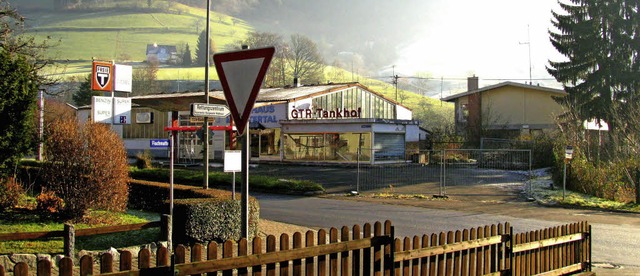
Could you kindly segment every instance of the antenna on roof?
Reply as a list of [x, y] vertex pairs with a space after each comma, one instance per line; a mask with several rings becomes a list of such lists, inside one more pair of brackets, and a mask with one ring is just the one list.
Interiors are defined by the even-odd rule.
[[529, 62], [529, 85], [532, 85], [532, 75], [531, 56], [531, 47], [530, 36], [529, 25], [527, 25], [527, 41], [525, 42], [519, 42], [520, 45], [526, 45], [528, 46]]

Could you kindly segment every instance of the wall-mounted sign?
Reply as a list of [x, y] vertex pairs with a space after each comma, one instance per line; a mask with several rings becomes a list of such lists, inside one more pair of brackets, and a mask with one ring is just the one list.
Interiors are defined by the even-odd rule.
[[135, 118], [136, 116], [136, 123], [141, 124], [148, 124], [153, 123], [153, 121], [154, 117], [153, 112], [138, 112], [140, 113], [136, 113]]
[[150, 148], [168, 148], [170, 145], [170, 140], [168, 139], [151, 139], [150, 142]]
[[302, 109], [291, 109], [290, 114], [290, 119], [340, 119], [357, 118], [361, 118], [361, 108], [353, 109], [342, 108], [338, 108], [330, 110], [327, 110], [320, 108], [313, 109], [309, 108]]

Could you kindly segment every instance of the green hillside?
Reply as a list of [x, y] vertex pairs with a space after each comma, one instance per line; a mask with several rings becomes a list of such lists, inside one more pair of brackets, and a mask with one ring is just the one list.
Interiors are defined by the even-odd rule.
[[[190, 7], [179, 4], [173, 4], [169, 7], [148, 9], [129, 7], [122, 8], [110, 7], [92, 10], [55, 12], [44, 9], [29, 9], [24, 13], [28, 25], [27, 34], [35, 36], [39, 41], [49, 37], [53, 48], [49, 50], [48, 56], [61, 62], [61, 64], [67, 66], [66, 73], [75, 74], [90, 71], [90, 61], [94, 58], [119, 62], [141, 62], [145, 60], [147, 44], [175, 45], [180, 53], [184, 49], [184, 45], [188, 44], [194, 57], [198, 35], [205, 28], [206, 18], [205, 10]], [[211, 35], [217, 51], [223, 51], [234, 46], [238, 41], [243, 40], [247, 33], [253, 30], [251, 26], [239, 19], [211, 11]]]
[[[404, 106], [412, 110], [414, 119], [420, 121], [422, 126], [433, 131], [435, 130], [440, 131], [449, 127], [453, 126], [454, 116], [454, 104], [447, 102], [443, 102], [437, 99], [417, 94], [413, 92], [400, 89], [396, 90], [394, 85], [380, 80], [369, 78], [355, 74], [355, 79], [372, 90], [383, 95], [388, 98], [395, 100]], [[326, 79], [330, 79], [334, 82], [348, 82], [352, 81], [351, 73], [343, 69], [331, 66], [327, 66], [325, 73]]]
[[[145, 59], [147, 44], [176, 45], [180, 54], [187, 42], [194, 57], [199, 33], [205, 28], [206, 10], [187, 6], [168, 1], [152, 0], [152, 7], [147, 7], [147, 1], [125, 0], [97, 2], [88, 2], [74, 10], [54, 11], [52, 2], [47, 0], [14, 0], [17, 8], [27, 19], [27, 33], [41, 40], [49, 37], [54, 47], [48, 50], [49, 57], [59, 61], [59, 67], [51, 68], [49, 74], [56, 74], [65, 78], [79, 75], [83, 77], [91, 71], [91, 62], [93, 58], [133, 64], [134, 67], [142, 66]], [[395, 99], [405, 106], [413, 110], [414, 117], [430, 128], [451, 124], [453, 119], [453, 108], [451, 104], [403, 90], [396, 91], [394, 85], [357, 75], [359, 82], [391, 99]], [[211, 12], [211, 35], [217, 52], [233, 49], [254, 28], [243, 20], [215, 12]], [[158, 80], [204, 80], [204, 67], [162, 66], [158, 72]], [[351, 74], [343, 69], [327, 66], [326, 77], [334, 82], [352, 82]], [[215, 70], [210, 70], [210, 79], [218, 79]]]

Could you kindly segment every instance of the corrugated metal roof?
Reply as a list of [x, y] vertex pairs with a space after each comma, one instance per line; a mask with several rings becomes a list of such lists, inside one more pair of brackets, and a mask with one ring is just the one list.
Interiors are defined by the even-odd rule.
[[[357, 83], [344, 83], [340, 84], [330, 84], [306, 86], [277, 88], [264, 88], [259, 91], [256, 102], [267, 103], [284, 102], [297, 99], [305, 98], [353, 87], [359, 87], [373, 93], [378, 94]], [[190, 103], [201, 103], [206, 102], [203, 92], [178, 92], [174, 93], [164, 93], [140, 96], [132, 97], [132, 103], [162, 111], [179, 111], [190, 110]], [[226, 102], [223, 91], [216, 90], [209, 93], [211, 104], [226, 104]], [[255, 105], [260, 107], [260, 104]]]
[[347, 84], [329, 84], [325, 85], [321, 85], [307, 86], [296, 87], [274, 88], [261, 89], [256, 101], [266, 102], [267, 101], [283, 101], [290, 100], [298, 98], [307, 97], [315, 94], [329, 91], [334, 90], [341, 88], [346, 88], [350, 86]]

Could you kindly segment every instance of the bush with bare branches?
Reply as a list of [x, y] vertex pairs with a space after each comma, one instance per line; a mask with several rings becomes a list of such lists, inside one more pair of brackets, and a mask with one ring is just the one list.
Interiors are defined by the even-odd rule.
[[81, 218], [88, 209], [100, 209], [116, 211], [125, 211], [128, 198], [128, 165], [123, 141], [107, 125], [96, 123], [88, 123], [81, 126], [73, 119], [62, 119], [52, 122], [46, 133], [45, 153], [46, 161], [43, 167], [44, 177], [43, 187], [53, 192], [64, 201], [63, 216], [74, 218]]

